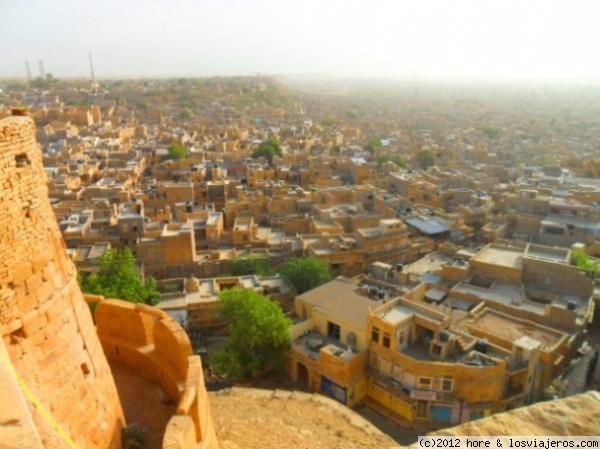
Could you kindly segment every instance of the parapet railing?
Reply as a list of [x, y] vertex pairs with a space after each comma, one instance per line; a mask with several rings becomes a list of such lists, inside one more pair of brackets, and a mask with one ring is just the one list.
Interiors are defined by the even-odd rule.
[[169, 419], [163, 439], [163, 449], [217, 449], [218, 445], [214, 430], [200, 357], [193, 354], [191, 343], [183, 328], [163, 311], [144, 304], [134, 304], [126, 301], [114, 299], [106, 299], [102, 296], [84, 295], [86, 302], [93, 306], [97, 332], [105, 354], [109, 361], [120, 363], [159, 386], [167, 399], [177, 403], [176, 413]]

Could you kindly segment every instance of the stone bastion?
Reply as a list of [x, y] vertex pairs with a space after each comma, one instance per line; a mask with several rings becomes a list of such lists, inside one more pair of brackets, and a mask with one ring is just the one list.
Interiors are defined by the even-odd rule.
[[97, 332], [89, 308], [77, 283], [75, 267], [69, 258], [48, 198], [41, 151], [35, 140], [35, 124], [29, 117], [9, 117], [0, 121], [0, 389], [0, 441], [3, 448], [68, 448], [117, 449], [121, 447], [121, 433], [126, 421], [108, 360], [120, 362], [157, 384], [177, 405], [176, 413], [169, 422], [162, 446], [170, 449], [217, 448], [199, 357], [193, 356], [189, 341], [178, 324], [156, 309], [95, 297], [90, 300], [99, 303], [96, 310]]

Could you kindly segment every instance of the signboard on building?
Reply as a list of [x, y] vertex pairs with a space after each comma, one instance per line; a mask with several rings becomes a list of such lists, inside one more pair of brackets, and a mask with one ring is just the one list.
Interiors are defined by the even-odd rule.
[[429, 401], [436, 400], [437, 398], [436, 392], [432, 391], [415, 390], [411, 390], [410, 394], [411, 398], [420, 400], [424, 400]]
[[324, 376], [321, 376], [321, 391], [327, 395], [342, 403], [342, 404], [346, 404], [346, 388], [336, 384], [336, 383]]

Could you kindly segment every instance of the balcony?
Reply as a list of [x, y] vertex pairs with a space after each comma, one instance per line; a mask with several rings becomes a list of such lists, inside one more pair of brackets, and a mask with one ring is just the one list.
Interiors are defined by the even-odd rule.
[[445, 402], [449, 403], [454, 402], [458, 399], [454, 392], [447, 392], [435, 390], [426, 390], [410, 387], [389, 376], [382, 373], [375, 368], [369, 365], [366, 369], [366, 373], [381, 387], [386, 389], [389, 393], [406, 402], [410, 402], [414, 400], [424, 399], [430, 401], [441, 402]]

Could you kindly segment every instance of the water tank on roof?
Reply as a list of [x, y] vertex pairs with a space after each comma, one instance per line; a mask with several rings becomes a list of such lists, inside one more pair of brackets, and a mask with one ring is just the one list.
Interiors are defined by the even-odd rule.
[[377, 297], [380, 299], [384, 299], [385, 297], [385, 290], [383, 289], [379, 289], [377, 293]]
[[396, 266], [396, 271], [398, 272], [402, 272], [403, 270], [404, 264], [400, 263], [397, 263]]
[[350, 347], [351, 349], [355, 349], [356, 347], [357, 336], [356, 335], [354, 332], [349, 332], [347, 335], [347, 343]]
[[484, 354], [487, 353], [488, 348], [488, 344], [487, 340], [483, 339], [478, 339], [475, 345], [474, 349], [479, 352]]
[[571, 300], [570, 299], [567, 303], [567, 309], [572, 311], [576, 309], [576, 305], [577, 305], [575, 301]]
[[447, 330], [443, 330], [440, 334], [440, 339], [439, 337], [440, 342], [448, 342], [450, 338], [450, 334]]

